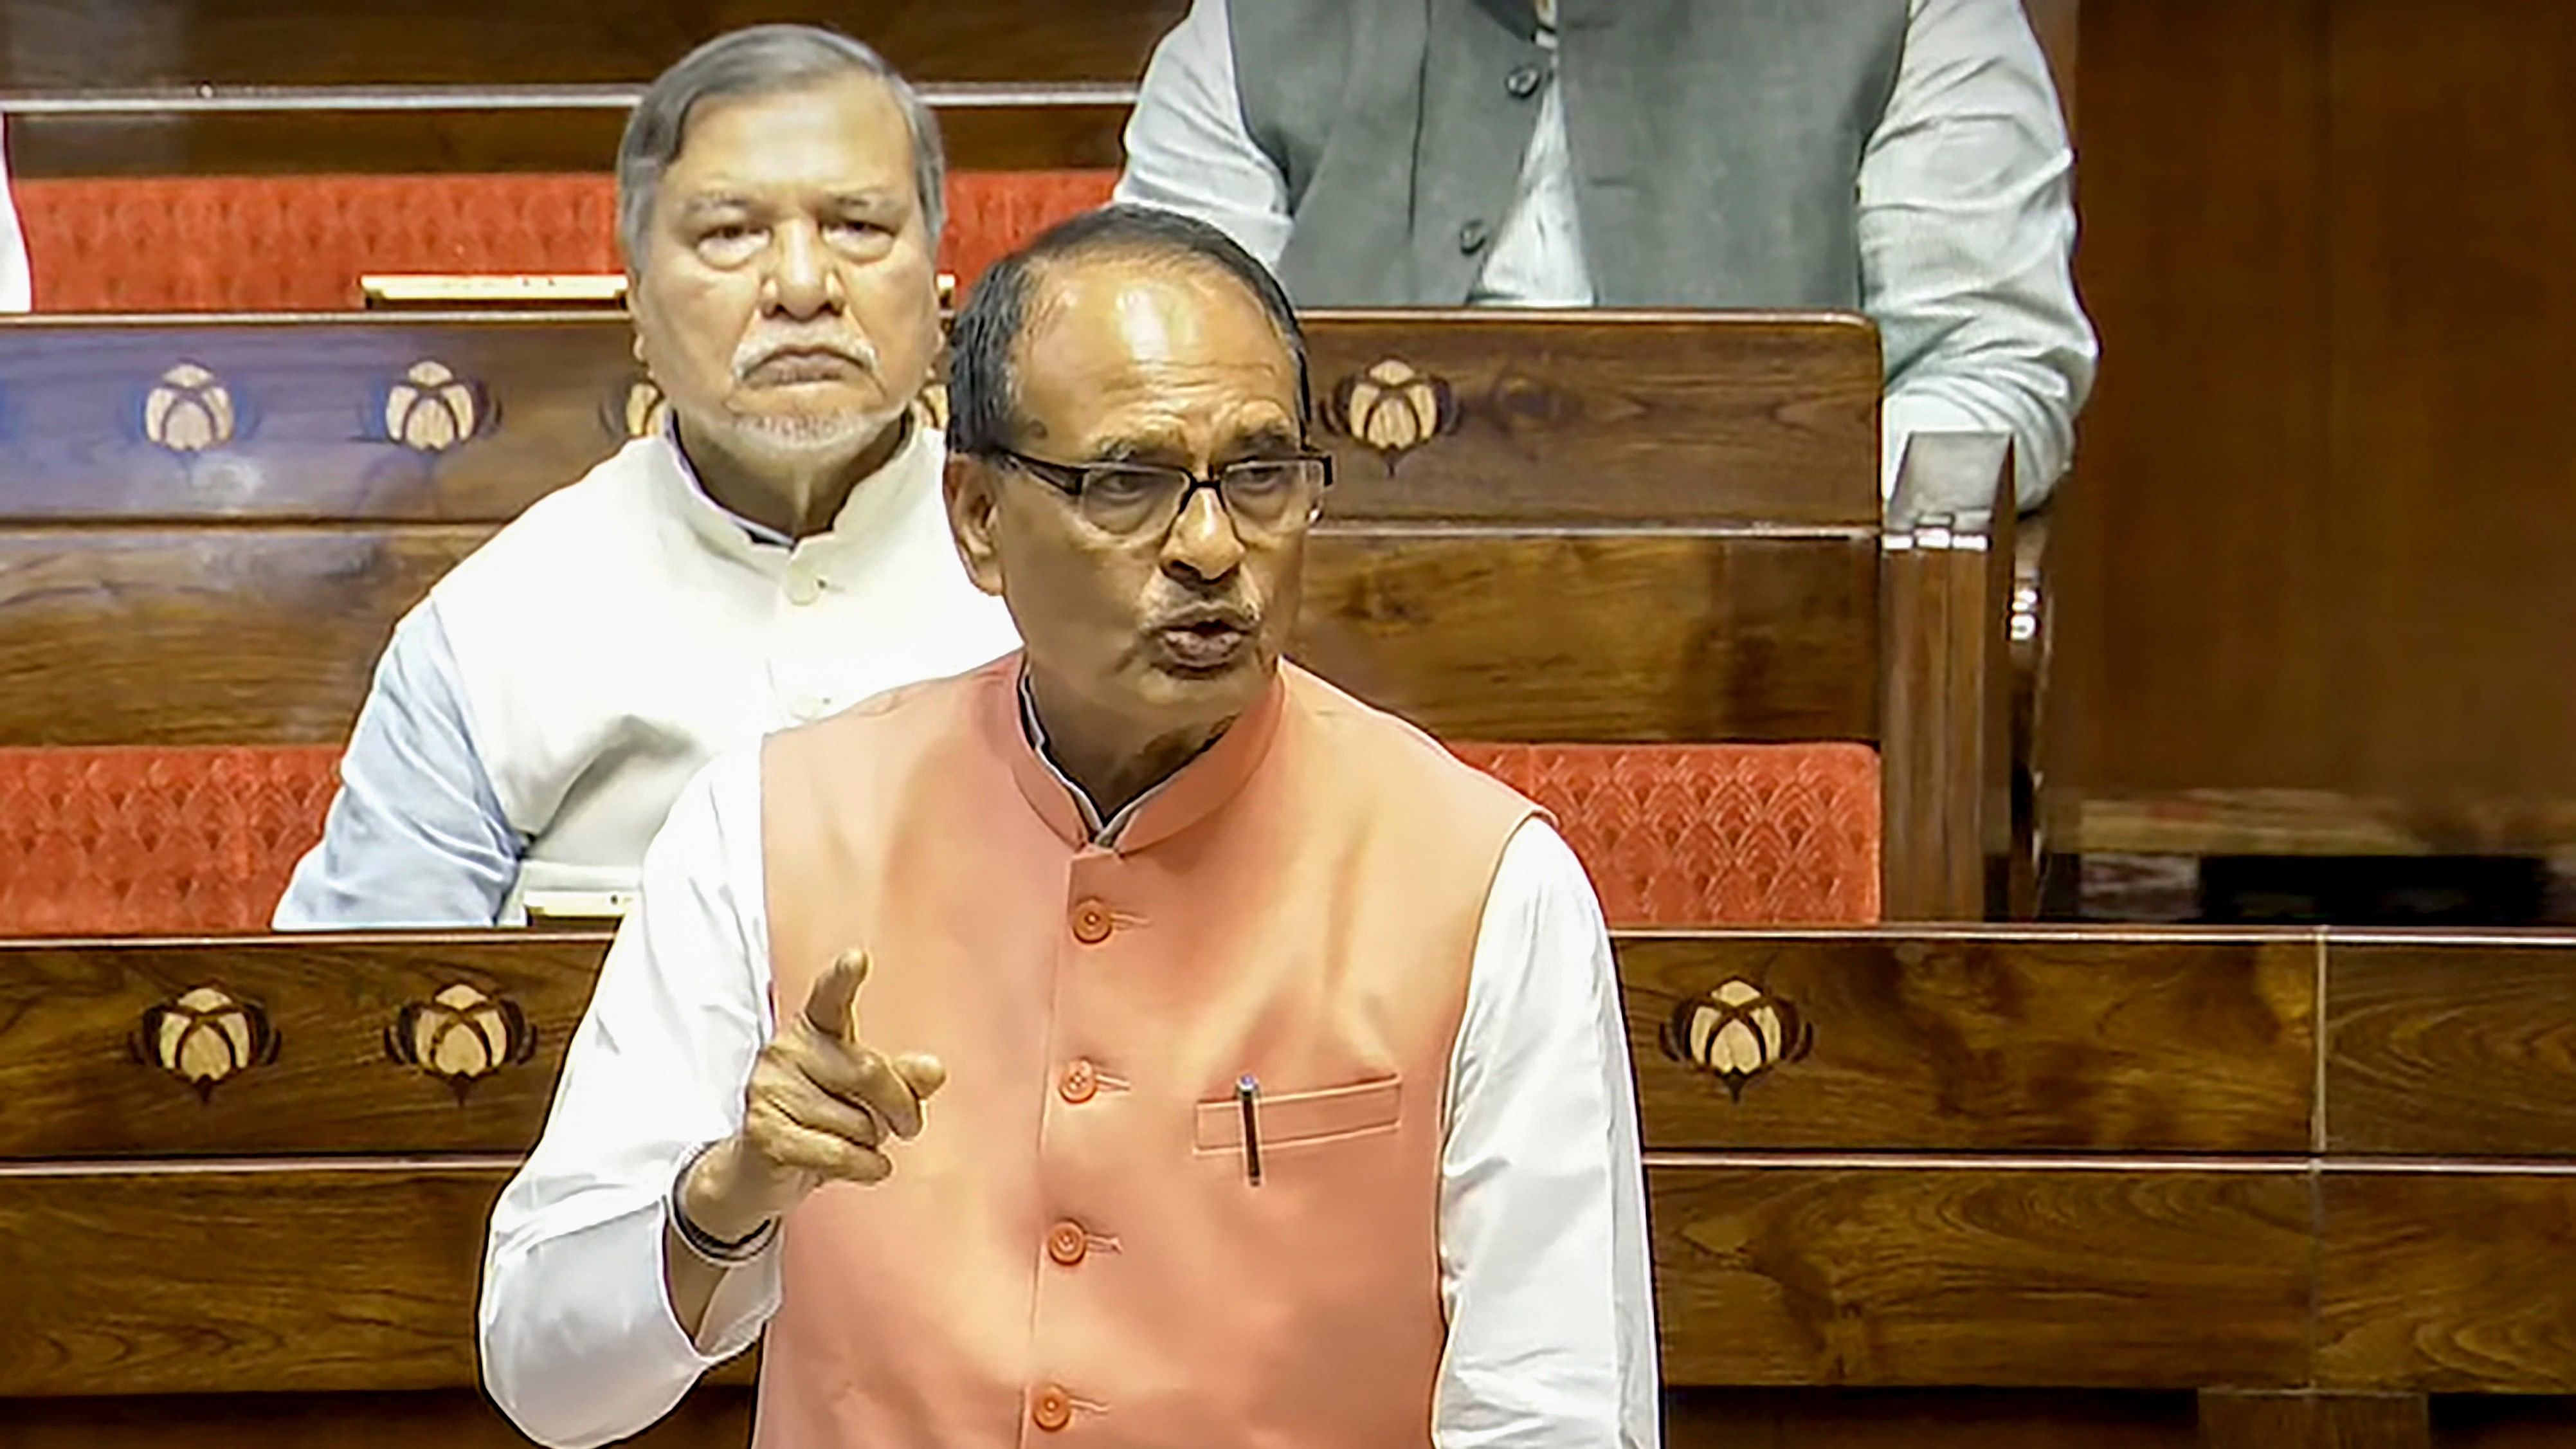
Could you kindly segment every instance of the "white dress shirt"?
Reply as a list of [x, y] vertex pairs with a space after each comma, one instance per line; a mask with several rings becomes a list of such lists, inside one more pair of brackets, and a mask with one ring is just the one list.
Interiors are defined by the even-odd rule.
[[[705, 1370], [748, 1347], [794, 1285], [783, 1283], [775, 1249], [726, 1276], [695, 1342], [676, 1323], [662, 1281], [667, 1194], [687, 1155], [739, 1129], [752, 1062], [773, 1031], [761, 845], [758, 751], [723, 754], [685, 789], [645, 859], [641, 906], [622, 926], [566, 1062], [543, 1138], [494, 1208], [479, 1306], [483, 1378], [493, 1398], [527, 1434], [551, 1446], [597, 1446], [638, 1432], [670, 1409]], [[1648, 1449], [1657, 1442], [1656, 1358], [1638, 1128], [1625, 1032], [1607, 934], [1587, 878], [1560, 836], [1533, 820], [1508, 843], [1484, 908], [1451, 1075], [1439, 1218], [1443, 1297], [1451, 1327], [1436, 1397], [1433, 1441], [1441, 1449]]]
[[[2052, 79], [2018, 0], [1911, 0], [1903, 57], [1886, 110], [1864, 153], [1857, 181], [1862, 307], [1881, 327], [1887, 376], [1883, 485], [1892, 490], [1905, 439], [1920, 431], [2001, 431], [2017, 439], [2021, 505], [2035, 505], [2063, 472], [2072, 452], [2074, 420], [2092, 386], [2098, 346], [2073, 288], [2072, 154]], [[1199, 0], [1155, 52], [1126, 134], [1127, 164], [1116, 199], [1194, 214], [1226, 231], [1249, 251], [1275, 267], [1293, 227], [1285, 178], [1248, 133], [1237, 86], [1227, 0]], [[1551, 75], [1512, 207], [1488, 257], [1475, 300], [1489, 304], [1587, 307], [1595, 297], [1583, 246], [1565, 111]]]
[[31, 273], [22, 228], [9, 187], [6, 154], [5, 131], [0, 131], [0, 313], [21, 313], [29, 311], [32, 305]]

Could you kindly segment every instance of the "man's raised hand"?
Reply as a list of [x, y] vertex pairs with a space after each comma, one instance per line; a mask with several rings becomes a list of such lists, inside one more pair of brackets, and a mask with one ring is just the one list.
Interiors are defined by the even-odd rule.
[[742, 1130], [704, 1153], [682, 1187], [681, 1206], [692, 1224], [723, 1241], [741, 1240], [784, 1213], [825, 1182], [879, 1183], [894, 1171], [888, 1152], [893, 1140], [914, 1138], [922, 1130], [925, 1102], [946, 1081], [946, 1068], [934, 1057], [922, 1054], [886, 1055], [865, 1044], [859, 1025], [858, 1000], [870, 968], [865, 951], [846, 951], [813, 986], [800, 1013], [784, 1022], [756, 1060], [749, 1084]]

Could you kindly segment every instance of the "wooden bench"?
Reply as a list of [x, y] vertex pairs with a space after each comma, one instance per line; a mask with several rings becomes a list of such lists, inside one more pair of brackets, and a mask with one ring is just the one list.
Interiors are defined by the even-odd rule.
[[[2576, 1392], [2576, 1288], [2557, 1270], [2576, 1231], [2576, 1086], [2561, 1017], [2576, 936], [1972, 927], [1629, 933], [1617, 942], [1645, 1133], [1671, 1443], [2213, 1445], [2213, 1449], [2543, 1441]], [[73, 1441], [112, 1422], [121, 1442], [153, 1449], [383, 1422], [397, 1442], [510, 1443], [472, 1392], [475, 1271], [488, 1202], [534, 1134], [606, 939], [596, 935], [458, 936], [0, 944], [0, 1268], [0, 1421]], [[740, 1443], [744, 1400], [725, 1383], [699, 1394], [659, 1443]]]
[[[1876, 483], [1878, 352], [1868, 324], [1842, 315], [1595, 314], [1318, 314], [1312, 324], [1316, 388], [1341, 477], [1312, 551], [1299, 656], [1531, 788], [1556, 809], [1603, 881], [1622, 918], [1665, 922], [1977, 918], [2013, 896], [2002, 620], [2011, 523], [2002, 445], [1969, 436], [1923, 440], [1884, 519]], [[132, 750], [303, 747], [308, 782], [345, 737], [391, 623], [441, 574], [534, 498], [574, 477], [656, 416], [619, 318], [22, 319], [0, 329], [0, 624], [0, 746], [113, 750], [106, 773], [162, 769]], [[268, 841], [275, 879], [309, 837]], [[0, 849], [29, 849], [24, 809]], [[0, 771], [60, 760], [0, 754]], [[102, 929], [54, 918], [38, 930]]]

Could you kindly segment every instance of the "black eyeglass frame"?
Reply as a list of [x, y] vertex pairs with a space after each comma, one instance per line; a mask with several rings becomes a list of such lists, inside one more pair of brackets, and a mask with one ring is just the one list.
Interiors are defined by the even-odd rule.
[[1031, 456], [1003, 446], [982, 450], [990, 457], [1006, 462], [1080, 503], [1088, 475], [1093, 469], [1118, 468], [1178, 475], [1187, 482], [1165, 527], [1187, 512], [1190, 501], [1201, 488], [1215, 491], [1229, 518], [1241, 522], [1232, 505], [1226, 502], [1222, 486], [1223, 474], [1238, 466], [1310, 461], [1322, 467], [1322, 481], [1304, 527], [1320, 514], [1321, 500], [1335, 484], [1335, 465], [1332, 453], [1303, 450], [1283, 456], [1241, 459], [1221, 466], [1205, 477], [1186, 468], [1121, 460], [1071, 464]]

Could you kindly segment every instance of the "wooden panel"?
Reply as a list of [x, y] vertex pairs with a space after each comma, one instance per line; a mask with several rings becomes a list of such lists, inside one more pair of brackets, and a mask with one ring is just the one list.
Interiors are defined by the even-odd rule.
[[2555, 262], [2576, 240], [2576, 24], [2569, 7], [2498, 0], [2436, 6], [2390, 0], [2266, 0], [2167, 13], [2097, 4], [2086, 17], [2082, 276], [2106, 345], [2101, 390], [2087, 417], [2076, 513], [2089, 514], [2061, 613], [2061, 657], [2090, 656], [2077, 771], [2085, 789], [2153, 805], [2195, 790], [2314, 792], [2429, 848], [2536, 852], [2565, 838], [2521, 833], [2520, 821], [2576, 803], [2576, 694], [2555, 623], [2576, 607], [2576, 581], [2561, 564], [2576, 539], [2576, 469], [2555, 428], [2576, 354], [2576, 283]]
[[1877, 721], [1873, 691], [1876, 542], [1867, 537], [1813, 539], [1758, 533], [1561, 534], [1461, 529], [1369, 534], [1328, 522], [1310, 546], [1297, 659], [1372, 702], [1401, 713], [1434, 732], [1462, 739], [1566, 741], [1874, 738]]
[[330, 743], [345, 739], [391, 625], [441, 575], [491, 533], [488, 525], [438, 527], [173, 531], [74, 529], [0, 532], [0, 679], [0, 744]]
[[[1873, 526], [1880, 520], [1877, 414], [1882, 383], [1876, 331], [1865, 319], [1839, 314], [1663, 315], [1589, 312], [1552, 316], [1479, 311], [1391, 317], [1319, 311], [1310, 321], [1311, 372], [1328, 429], [1339, 426], [1340, 479], [1331, 506], [1336, 517], [1427, 520], [1466, 517], [1607, 524], [1740, 522]], [[1450, 431], [1384, 457], [1347, 435], [1410, 443], [1445, 414]], [[1355, 380], [1392, 363], [1422, 380], [1351, 393]]]
[[2576, 465], [2559, 426], [2576, 370], [2576, 280], [2560, 262], [2576, 241], [2576, 43], [2576, 7], [2511, 0], [2468, 0], [2431, 7], [2400, 0], [2337, 0], [2332, 12], [2328, 144], [2332, 375], [2329, 464], [2336, 502], [2313, 521], [2331, 589], [2306, 603], [2334, 619], [2330, 665], [2342, 706], [2328, 719], [2350, 778], [2330, 783], [2358, 795], [2388, 793], [2434, 807], [2456, 798], [2576, 798], [2576, 673], [2565, 668], [2565, 619], [2576, 612]]
[[177, 85], [610, 82], [648, 80], [699, 41], [735, 27], [767, 21], [808, 21], [838, 26], [865, 39], [914, 80], [1135, 80], [1158, 37], [1185, 12], [1185, 0], [1062, 0], [1037, 8], [964, 5], [933, 0], [891, 0], [862, 7], [830, 0], [715, 0], [622, 7], [613, 26], [602, 26], [596, 8], [567, 0], [135, 0], [107, 7], [79, 0], [21, 0], [10, 8], [11, 33], [0, 85], [17, 88]]
[[1669, 1158], [1648, 1171], [1666, 1382], [1674, 1384], [1973, 1385], [2166, 1388], [2296, 1382], [2306, 1366], [2309, 1279], [2308, 1181], [2296, 1167], [2255, 1170], [2103, 1165], [2091, 1168], [1694, 1166]]
[[[153, 1395], [148, 1397], [30, 1400], [0, 1403], [0, 1449], [242, 1449], [342, 1449], [361, 1442], [373, 1449], [524, 1449], [529, 1443], [477, 1391], [447, 1390], [411, 1393]], [[696, 1391], [655, 1427], [625, 1443], [639, 1449], [739, 1449], [749, 1442], [753, 1394], [746, 1388], [714, 1386]]]
[[[640, 377], [621, 316], [541, 315], [445, 319], [327, 316], [298, 319], [22, 319], [0, 323], [0, 422], [13, 446], [0, 452], [0, 516], [503, 520], [584, 471], [627, 439], [629, 395]], [[1431, 428], [1412, 451], [1378, 451], [1338, 436], [1343, 468], [1330, 507], [1335, 519], [1613, 524], [1877, 525], [1877, 341], [1865, 321], [1827, 314], [1655, 316], [1338, 313], [1312, 318], [1313, 368], [1328, 435], [1358, 407], [1381, 441], [1404, 441], [1393, 429], [1419, 419]], [[463, 444], [432, 453], [405, 446], [386, 418], [395, 388], [425, 359], [461, 379], [477, 425]], [[168, 370], [185, 362], [214, 375], [167, 396], [186, 405], [221, 387], [237, 436], [193, 454], [155, 445], [144, 427], [152, 393]], [[1333, 403], [1342, 383], [1391, 358], [1420, 371], [1423, 381]]]
[[[1874, 932], [1622, 937], [1618, 952], [1646, 1142], [1652, 1148], [2001, 1149], [2303, 1153], [2310, 1139], [2315, 948], [2301, 940], [2060, 932], [1956, 935]], [[1732, 981], [1755, 988], [1788, 1025], [1782, 1039], [1808, 1052], [1751, 1078], [1732, 1099], [1722, 1078], [1675, 1059], [1673, 1024], [1685, 1002], [1705, 1002]]]
[[2012, 808], [2013, 670], [2007, 638], [2015, 533], [2012, 441], [2004, 434], [1952, 433], [1919, 435], [1909, 443], [1888, 508], [1881, 572], [1884, 799], [1884, 915], [1895, 921], [2010, 919], [2030, 916], [2026, 844], [2017, 841]]
[[0, 1396], [468, 1388], [477, 1382], [473, 1299], [489, 1206], [509, 1173], [506, 1167], [370, 1163], [341, 1166], [60, 1172], [0, 1167], [0, 1266], [12, 1288], [0, 1298]]
[[2560, 1268], [2576, 1251], [2576, 1175], [2460, 1169], [2439, 1171], [2329, 1170], [2323, 1178], [2317, 1379], [2324, 1386], [2447, 1392], [2576, 1393], [2576, 1285]]
[[2085, 1391], [1686, 1389], [1667, 1394], [1662, 1442], [1670, 1449], [2065, 1449], [2195, 1449], [2197, 1441], [2192, 1401], [2186, 1394]]
[[2565, 1449], [2576, 1442], [2576, 1400], [2558, 1398], [2460, 1396], [2433, 1400], [2432, 1414], [2435, 1442], [2445, 1449]]
[[[607, 940], [603, 935], [509, 935], [377, 938], [284, 938], [186, 943], [0, 943], [0, 1097], [13, 1105], [0, 1121], [0, 1160], [146, 1154], [524, 1152], [542, 1127], [562, 1053], [588, 1002]], [[146, 1012], [207, 985], [246, 1005], [277, 1043], [273, 1061], [242, 1068], [203, 1095], [152, 1060], [154, 1041], [140, 1026]], [[388, 1054], [404, 1011], [414, 1010], [412, 1046], [455, 1018], [424, 1005], [460, 983], [518, 1011], [517, 1031], [498, 1015], [461, 1022], [459, 1069], [494, 1056], [493, 1068], [456, 1086]]]
[[2330, 773], [2315, 759], [2355, 702], [2331, 688], [2321, 560], [2312, 544], [2321, 516], [2350, 502], [2326, 477], [2324, 146], [2326, 0], [2240, 0], [2183, 8], [2097, 2], [2083, 13], [2079, 281], [2103, 343], [2100, 383], [2083, 419], [2077, 469], [2057, 504], [2054, 717], [2067, 732], [2057, 784], [2090, 793], [2320, 783]]
[[[0, 323], [0, 506], [7, 516], [30, 519], [203, 517], [502, 521], [585, 472], [627, 440], [629, 392], [641, 378], [621, 316], [455, 319], [317, 318], [305, 321], [23, 320]], [[148, 423], [159, 417], [162, 436], [184, 443], [203, 423], [229, 424], [233, 437], [193, 452], [156, 444]], [[440, 365], [456, 383], [425, 388], [405, 379], [422, 362]], [[392, 414], [410, 422], [420, 440], [466, 440], [436, 451], [407, 446]], [[209, 375], [175, 387], [164, 374], [186, 364]]]
[[[130, 115], [11, 113], [6, 126], [12, 179], [123, 176], [606, 171], [612, 163], [626, 116], [624, 109], [555, 110], [510, 108], [427, 111], [168, 111]], [[1012, 108], [945, 108], [938, 114], [951, 171], [1116, 169], [1123, 164], [1124, 104]]]
[[2427, 1449], [2431, 1442], [2427, 1400], [2413, 1395], [2348, 1396], [2305, 1393], [2252, 1393], [2217, 1391], [2201, 1395], [2202, 1444], [2208, 1449]]
[[2576, 1020], [2568, 1010], [2571, 981], [2576, 981], [2576, 942], [2450, 941], [2384, 938], [2332, 944], [2327, 969], [2326, 1139], [2331, 1150], [2356, 1153], [2549, 1156], [2576, 1153]]

